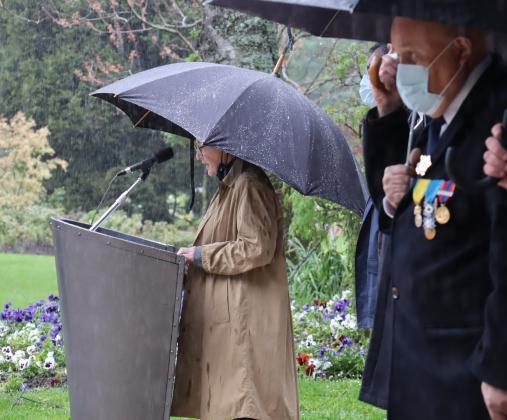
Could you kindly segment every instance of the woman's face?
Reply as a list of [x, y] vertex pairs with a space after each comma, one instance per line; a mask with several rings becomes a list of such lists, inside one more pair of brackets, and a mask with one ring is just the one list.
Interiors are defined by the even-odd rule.
[[196, 159], [201, 161], [206, 168], [209, 176], [216, 176], [218, 172], [219, 167], [222, 162], [223, 157], [223, 153], [221, 150], [208, 146], [204, 146], [197, 142]]

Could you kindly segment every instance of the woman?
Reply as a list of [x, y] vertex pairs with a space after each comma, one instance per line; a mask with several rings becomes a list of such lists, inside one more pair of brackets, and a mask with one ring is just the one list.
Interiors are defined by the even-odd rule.
[[287, 276], [283, 244], [281, 211], [273, 188], [265, 173], [259, 168], [218, 149], [196, 143], [196, 158], [204, 164], [209, 176], [219, 176], [220, 185], [198, 229], [194, 247], [180, 249], [179, 254], [185, 257], [188, 265], [188, 272], [185, 283], [185, 299], [181, 322], [175, 389], [171, 415], [213, 420], [251, 419], [262, 420], [299, 420], [296, 371]]

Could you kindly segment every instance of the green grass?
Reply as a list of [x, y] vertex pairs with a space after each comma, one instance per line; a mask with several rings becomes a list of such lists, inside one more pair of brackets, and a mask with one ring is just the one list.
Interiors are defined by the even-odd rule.
[[50, 293], [57, 293], [56, 271], [54, 257], [17, 254], [0, 254], [0, 304], [2, 305], [11, 299], [14, 307], [24, 307], [35, 302], [40, 299], [46, 299]]
[[[385, 419], [384, 411], [376, 409], [357, 400], [357, 396], [359, 389], [359, 380], [319, 381], [304, 379], [300, 381], [301, 420], [381, 420]], [[24, 420], [69, 419], [70, 415], [67, 390], [63, 388], [58, 388], [28, 391], [23, 394], [2, 392], [0, 387], [0, 420]]]
[[18, 393], [6, 393], [0, 389], [0, 420], [57, 420], [70, 419], [70, 412], [68, 400], [67, 388], [56, 388], [35, 390], [26, 392], [22, 394]]
[[[385, 412], [358, 401], [359, 385], [359, 380], [323, 381], [317, 381], [304, 378], [300, 382], [300, 396], [302, 420], [381, 420], [385, 418]], [[0, 305], [12, 299], [14, 307], [23, 307], [35, 302], [40, 299], [46, 299], [49, 293], [57, 293], [56, 273], [53, 257], [25, 255], [0, 254]], [[32, 390], [22, 394], [5, 392], [0, 384], [0, 420], [48, 420], [70, 419], [67, 388]]]

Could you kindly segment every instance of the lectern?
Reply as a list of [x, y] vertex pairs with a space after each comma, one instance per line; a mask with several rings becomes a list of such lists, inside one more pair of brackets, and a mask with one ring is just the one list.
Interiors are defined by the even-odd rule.
[[102, 228], [90, 232], [89, 225], [65, 219], [53, 218], [52, 223], [56, 255], [58, 285], [63, 315], [63, 327], [72, 420], [155, 420], [169, 419], [174, 382], [178, 330], [182, 299], [182, 287], [185, 263], [184, 258], [177, 256], [173, 247], [141, 238]]

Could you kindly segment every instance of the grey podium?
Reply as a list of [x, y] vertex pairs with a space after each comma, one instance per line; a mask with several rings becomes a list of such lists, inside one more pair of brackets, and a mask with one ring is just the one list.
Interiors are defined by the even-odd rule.
[[177, 342], [185, 259], [176, 255], [173, 247], [144, 239], [101, 228], [92, 232], [89, 225], [65, 219], [52, 218], [52, 222], [56, 256], [58, 284], [63, 314], [64, 339], [72, 420], [155, 420], [169, 419], [173, 392]]

